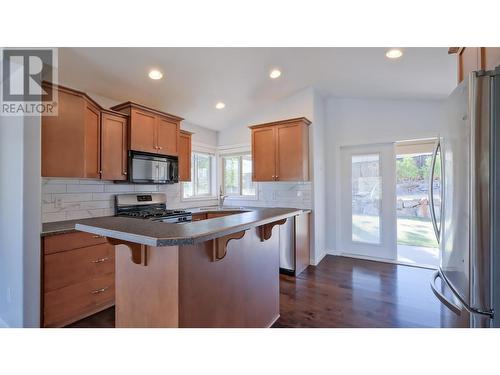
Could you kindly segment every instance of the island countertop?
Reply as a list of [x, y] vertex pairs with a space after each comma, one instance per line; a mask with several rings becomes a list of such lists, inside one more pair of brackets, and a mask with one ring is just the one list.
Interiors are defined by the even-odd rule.
[[75, 224], [75, 229], [81, 231], [121, 240], [155, 247], [168, 246], [189, 245], [199, 243], [245, 230], [278, 221], [301, 214], [305, 210], [293, 208], [255, 208], [249, 211], [246, 207], [244, 212], [211, 219], [184, 223], [167, 223], [124, 217], [102, 217], [77, 220]]

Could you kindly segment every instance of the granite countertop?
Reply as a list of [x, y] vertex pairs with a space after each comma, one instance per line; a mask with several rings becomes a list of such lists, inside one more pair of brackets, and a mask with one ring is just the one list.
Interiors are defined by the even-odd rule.
[[[155, 247], [166, 246], [188, 245], [209, 240], [280, 220], [301, 214], [305, 210], [292, 208], [255, 208], [250, 211], [212, 219], [176, 224], [150, 221], [124, 217], [104, 217], [76, 220], [75, 228], [78, 230], [108, 237]], [[199, 212], [210, 212], [208, 209]]]
[[[42, 230], [41, 235], [42, 237], [61, 234], [75, 232], [75, 224], [82, 221], [82, 219], [78, 219], [76, 220], [69, 220], [45, 223], [42, 224]], [[206, 207], [202, 207], [188, 208], [184, 209], [194, 214], [214, 212], [222, 212], [229, 213], [245, 211], [253, 211], [263, 209], [263, 207], [236, 207], [226, 206], [221, 210], [212, 207], [215, 206], [208, 206]], [[307, 209], [303, 209], [302, 212], [311, 212], [311, 210]], [[112, 216], [106, 216], [108, 218]]]
[[75, 230], [75, 224], [81, 220], [69, 220], [53, 222], [45, 223], [42, 224], [42, 229], [41, 236], [44, 237], [48, 236], [74, 232]]

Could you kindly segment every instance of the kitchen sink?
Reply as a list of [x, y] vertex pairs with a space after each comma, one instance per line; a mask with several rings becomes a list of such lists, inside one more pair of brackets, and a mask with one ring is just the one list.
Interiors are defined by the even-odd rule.
[[212, 206], [208, 207], [202, 207], [198, 209], [201, 211], [241, 211], [248, 212], [248, 210], [243, 207], [227, 207], [229, 206], [223, 207], [215, 206]]

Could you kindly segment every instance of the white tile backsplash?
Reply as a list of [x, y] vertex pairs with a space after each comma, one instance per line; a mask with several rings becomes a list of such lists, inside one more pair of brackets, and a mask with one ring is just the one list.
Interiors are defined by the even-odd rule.
[[226, 201], [226, 205], [268, 207], [290, 207], [306, 209], [312, 209], [312, 203], [311, 194], [312, 186], [311, 182], [262, 182], [258, 184], [258, 199], [254, 200], [233, 198], [229, 197]]
[[[164, 185], [140, 185], [88, 179], [83, 180], [73, 179], [60, 179], [42, 178], [42, 223], [48, 222], [114, 215], [114, 198], [116, 194], [139, 192], [164, 192], [167, 196], [167, 208], [184, 208], [217, 205], [217, 200], [191, 201], [181, 201], [180, 184]], [[229, 198], [225, 201], [225, 205], [268, 207], [291, 207], [308, 209], [312, 208], [312, 182], [298, 182], [294, 183], [282, 182], [258, 183], [258, 198], [253, 200]]]
[[188, 202], [182, 202], [180, 199], [180, 184], [166, 185], [143, 185], [123, 183], [114, 183], [109, 181], [105, 181], [89, 179], [62, 179], [42, 178], [42, 223], [66, 220], [114, 215], [114, 200], [116, 194], [139, 192], [164, 192], [167, 196], [167, 204], [168, 208], [179, 208], [211, 205], [218, 204], [215, 200]]

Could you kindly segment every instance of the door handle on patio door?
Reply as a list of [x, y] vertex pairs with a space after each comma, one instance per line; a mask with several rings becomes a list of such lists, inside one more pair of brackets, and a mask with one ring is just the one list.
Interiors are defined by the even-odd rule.
[[437, 153], [440, 148], [440, 143], [438, 139], [434, 148], [432, 158], [430, 174], [429, 198], [429, 202], [430, 214], [433, 227], [437, 239], [438, 245], [440, 241], [440, 228], [438, 228], [434, 206], [434, 186], [433, 182], [434, 178], [435, 162], [436, 164]]

